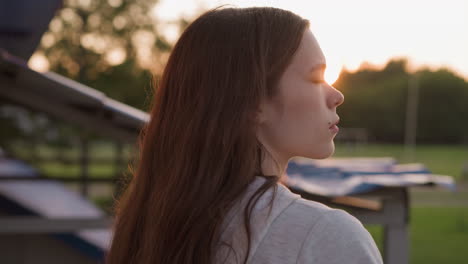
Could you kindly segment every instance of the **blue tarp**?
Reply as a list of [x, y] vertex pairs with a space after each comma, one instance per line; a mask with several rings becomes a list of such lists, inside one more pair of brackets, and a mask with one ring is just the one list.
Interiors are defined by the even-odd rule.
[[285, 181], [288, 186], [313, 194], [330, 197], [365, 193], [385, 187], [418, 186], [427, 185], [434, 185], [441, 186], [450, 190], [455, 190], [455, 184], [453, 178], [449, 176], [432, 174], [422, 163], [398, 164], [394, 158], [364, 158], [332, 158], [321, 160], [314, 160], [301, 158], [290, 161], [286, 172], [287, 176]]

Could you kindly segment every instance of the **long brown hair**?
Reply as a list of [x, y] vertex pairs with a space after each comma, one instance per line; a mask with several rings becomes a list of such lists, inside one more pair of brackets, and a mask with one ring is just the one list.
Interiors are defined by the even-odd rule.
[[132, 179], [116, 208], [116, 220], [112, 245], [106, 257], [106, 264], [120, 264], [213, 263], [215, 250], [220, 236], [222, 219], [258, 174], [267, 179], [260, 189], [253, 195], [244, 211], [244, 223], [248, 238], [247, 251], [250, 247], [250, 217], [253, 206], [260, 196], [271, 187], [275, 188], [280, 175], [263, 175], [261, 165], [265, 150], [256, 137], [256, 115], [262, 98], [271, 98], [275, 96], [279, 79], [298, 48], [304, 31], [309, 25], [307, 21], [289, 11], [266, 7], [250, 8], [219, 8], [206, 12], [187, 27], [173, 49], [161, 79], [160, 85], [156, 89], [149, 122], [140, 135], [140, 159]]

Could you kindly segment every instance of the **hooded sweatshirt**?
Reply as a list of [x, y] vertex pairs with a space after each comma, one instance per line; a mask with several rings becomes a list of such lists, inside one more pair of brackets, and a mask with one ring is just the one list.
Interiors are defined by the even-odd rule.
[[[250, 251], [248, 255], [248, 263], [271, 264], [305, 263], [326, 264], [383, 264], [382, 257], [373, 239], [369, 233], [357, 219], [342, 209], [335, 209], [314, 201], [302, 199], [300, 195], [293, 193], [282, 183], [278, 183], [274, 200], [271, 209], [269, 205], [274, 189], [270, 188], [260, 197], [253, 209], [251, 217], [251, 236]], [[254, 181], [250, 185], [241, 200], [234, 205], [225, 217], [222, 227], [221, 242], [215, 257], [215, 263], [224, 263], [228, 264], [243, 263], [247, 250], [247, 238], [243, 220], [244, 216], [244, 209], [249, 199], [265, 181], [264, 177], [256, 176]]]

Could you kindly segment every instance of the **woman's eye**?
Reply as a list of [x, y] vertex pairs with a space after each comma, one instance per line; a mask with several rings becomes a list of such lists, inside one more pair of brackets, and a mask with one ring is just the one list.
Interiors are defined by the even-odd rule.
[[313, 80], [312, 82], [316, 84], [320, 84], [325, 83], [325, 80], [321, 79], [317, 80]]

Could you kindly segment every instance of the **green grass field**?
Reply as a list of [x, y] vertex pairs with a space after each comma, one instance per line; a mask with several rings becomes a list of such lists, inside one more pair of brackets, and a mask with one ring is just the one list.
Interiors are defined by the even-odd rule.
[[411, 160], [406, 157], [404, 147], [403, 145], [383, 144], [379, 144], [357, 145], [356, 147], [352, 147], [342, 144], [336, 144], [334, 157], [391, 157], [396, 158], [399, 163], [411, 163], [413, 162], [422, 163], [426, 165], [432, 173], [452, 176], [456, 179], [461, 179], [463, 164], [468, 162], [468, 146], [458, 145], [417, 145], [414, 152], [414, 159]]
[[[410, 263], [414, 264], [449, 263], [468, 263], [468, 193], [466, 189], [456, 193], [445, 191], [440, 191], [429, 189], [423, 192], [411, 192], [410, 199], [418, 201], [412, 204], [410, 215]], [[394, 157], [401, 163], [419, 162], [425, 164], [433, 173], [452, 176], [459, 182], [462, 182], [462, 172], [463, 164], [468, 161], [468, 146], [441, 145], [421, 145], [416, 147], [413, 160], [409, 160], [406, 156], [402, 145], [388, 145], [382, 144], [360, 145], [353, 147], [337, 144], [334, 157]], [[40, 165], [39, 167], [44, 174], [52, 176], [78, 176], [80, 172], [78, 165], [66, 165], [55, 162]], [[109, 176], [115, 173], [112, 165], [90, 164], [90, 177], [98, 177]], [[113, 157], [113, 148], [103, 145], [90, 152], [95, 157]], [[382, 249], [382, 229], [378, 226], [366, 226], [376, 241], [380, 249]], [[430, 205], [422, 206], [417, 205], [427, 201]], [[101, 206], [110, 202], [97, 201]], [[77, 155], [76, 151], [71, 150], [69, 155]], [[126, 155], [132, 156], [127, 150]]]
[[[410, 211], [410, 264], [437, 264], [441, 263], [448, 264], [458, 264], [465, 263], [468, 259], [468, 208], [418, 208], [413, 207]], [[369, 231], [375, 240], [381, 252], [383, 247], [382, 238], [382, 228], [378, 226], [365, 226]]]
[[[81, 173], [81, 169], [79, 161], [80, 155], [80, 150], [78, 146], [77, 147], [61, 148], [63, 149], [54, 148], [48, 145], [42, 145], [37, 148], [37, 155], [42, 158], [52, 159], [54, 158], [61, 157], [75, 161], [72, 163], [65, 163], [58, 160], [54, 161], [40, 162], [34, 162], [34, 158], [31, 156], [31, 152], [28, 146], [23, 146], [19, 144], [15, 149], [15, 153], [20, 157], [28, 158], [32, 158], [34, 166], [39, 169], [42, 174], [52, 177], [79, 177]], [[89, 145], [89, 161], [90, 159], [88, 170], [90, 177], [112, 177], [117, 173], [121, 173], [120, 168], [115, 168], [115, 163], [116, 149], [114, 145], [106, 143], [94, 143]], [[129, 160], [133, 157], [135, 149], [130, 145], [125, 145], [123, 148], [123, 158]], [[111, 162], [104, 163], [100, 162], [95, 162], [95, 159], [107, 159]], [[125, 170], [128, 168], [127, 164], [123, 164]]]
[[[342, 144], [336, 144], [335, 153], [332, 157], [395, 157], [399, 163], [419, 162], [423, 163], [430, 169], [432, 173], [452, 176], [457, 180], [461, 180], [463, 164], [468, 162], [468, 146], [448, 145], [418, 145], [415, 150], [414, 155], [414, 159], [410, 160], [406, 157], [403, 145], [379, 144], [358, 145], [354, 147]], [[49, 162], [45, 164], [38, 164], [38, 166], [44, 174], [52, 176], [59, 175], [63, 177], [79, 175], [80, 169], [78, 165], [68, 164], [62, 164], [59, 162]], [[114, 155], [114, 147], [108, 144], [97, 144], [90, 147], [91, 159], [106, 157], [112, 158]], [[91, 161], [90, 168], [90, 176], [100, 177], [115, 174], [112, 164], [93, 164]], [[64, 150], [61, 154], [67, 157], [78, 159], [79, 153], [77, 148], [72, 148]], [[45, 147], [41, 147], [39, 153], [42, 156], [51, 157], [55, 155], [52, 149]], [[132, 157], [131, 147], [127, 146], [124, 151], [126, 157]]]

